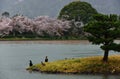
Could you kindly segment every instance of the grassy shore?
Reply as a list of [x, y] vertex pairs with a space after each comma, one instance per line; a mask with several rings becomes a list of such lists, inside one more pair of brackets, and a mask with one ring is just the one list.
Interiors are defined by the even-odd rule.
[[44, 63], [46, 65], [38, 64], [37, 64], [31, 67], [27, 68], [27, 70], [37, 71], [47, 73], [62, 73], [77, 74], [120, 74], [120, 57], [119, 55], [115, 55], [113, 56], [109, 56], [109, 61], [107, 62], [102, 62], [102, 56], [89, 57], [83, 58], [76, 58], [68, 59], [60, 60], [52, 62]]
[[86, 38], [84, 37], [66, 37], [68, 38], [64, 37], [60, 37], [62, 38], [56, 37], [35, 37], [31, 38], [21, 37], [22, 38], [18, 37], [11, 37], [9, 38], [0, 38], [0, 41], [24, 41], [28, 40], [26, 41], [33, 40], [86, 40]]

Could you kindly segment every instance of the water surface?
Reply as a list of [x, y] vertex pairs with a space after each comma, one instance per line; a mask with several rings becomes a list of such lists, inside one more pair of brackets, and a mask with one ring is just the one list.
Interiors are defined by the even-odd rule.
[[[42, 61], [44, 61], [45, 56], [48, 56], [50, 62], [51, 61], [58, 60], [66, 58], [86, 57], [89, 56], [103, 55], [103, 51], [99, 48], [101, 46], [95, 45], [91, 45], [88, 41], [83, 41], [85, 40], [81, 41], [0, 41], [0, 79], [120, 79], [120, 76], [110, 75], [80, 75], [56, 74], [46, 74], [36, 73], [34, 72], [30, 73], [24, 69], [27, 67], [28, 67], [29, 61], [30, 60], [34, 61], [33, 62], [33, 64], [39, 63]], [[118, 54], [120, 53], [116, 52], [111, 51], [110, 54]]]

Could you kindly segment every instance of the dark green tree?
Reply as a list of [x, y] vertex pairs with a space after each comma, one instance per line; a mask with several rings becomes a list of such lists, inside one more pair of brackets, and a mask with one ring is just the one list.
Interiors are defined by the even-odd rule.
[[77, 1], [73, 1], [75, 2], [72, 2], [67, 5], [63, 7], [59, 14], [58, 18], [61, 19], [70, 20], [81, 21], [85, 24], [92, 19], [92, 15], [95, 14], [97, 14], [97, 12], [89, 3], [85, 2]]
[[1, 14], [3, 15], [1, 16], [9, 17], [10, 15], [10, 13], [9, 12], [5, 12]]
[[120, 35], [120, 20], [118, 16], [116, 15], [110, 14], [112, 15], [108, 15], [96, 14], [98, 15], [94, 15], [93, 18], [94, 20], [90, 22], [85, 26], [84, 25], [84, 29], [88, 34], [89, 32], [88, 36], [88, 40], [94, 44], [101, 45], [101, 49], [105, 50], [104, 51], [104, 54], [103, 61], [107, 62], [108, 60], [109, 51], [112, 50], [116, 51], [120, 51], [120, 44], [115, 43], [114, 40], [118, 38]]

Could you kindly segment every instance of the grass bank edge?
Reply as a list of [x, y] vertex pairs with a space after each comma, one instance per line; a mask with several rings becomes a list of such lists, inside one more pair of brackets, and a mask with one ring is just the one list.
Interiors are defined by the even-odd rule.
[[102, 56], [96, 56], [81, 58], [75, 58], [60, 60], [51, 62], [43, 63], [46, 65], [42, 65], [41, 63], [33, 65], [32, 67], [28, 67], [27, 70], [34, 71], [36, 71], [44, 73], [62, 73], [77, 74], [120, 74], [120, 63], [119, 65], [120, 59], [120, 55], [112, 55], [110, 56], [109, 57], [109, 61], [107, 62], [102, 62]]

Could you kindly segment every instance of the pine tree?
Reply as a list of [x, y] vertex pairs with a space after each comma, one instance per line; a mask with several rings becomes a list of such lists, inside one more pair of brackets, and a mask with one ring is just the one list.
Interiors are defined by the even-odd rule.
[[104, 54], [103, 61], [107, 62], [108, 60], [109, 51], [112, 50], [116, 51], [120, 51], [120, 44], [115, 43], [114, 40], [118, 38], [119, 36], [120, 38], [120, 20], [118, 16], [113, 14], [108, 15], [98, 14], [93, 16], [94, 20], [88, 23], [84, 28], [85, 31], [89, 33], [87, 37], [88, 37], [88, 40], [94, 44], [99, 45], [101, 45], [101, 49], [105, 50], [104, 51]]

